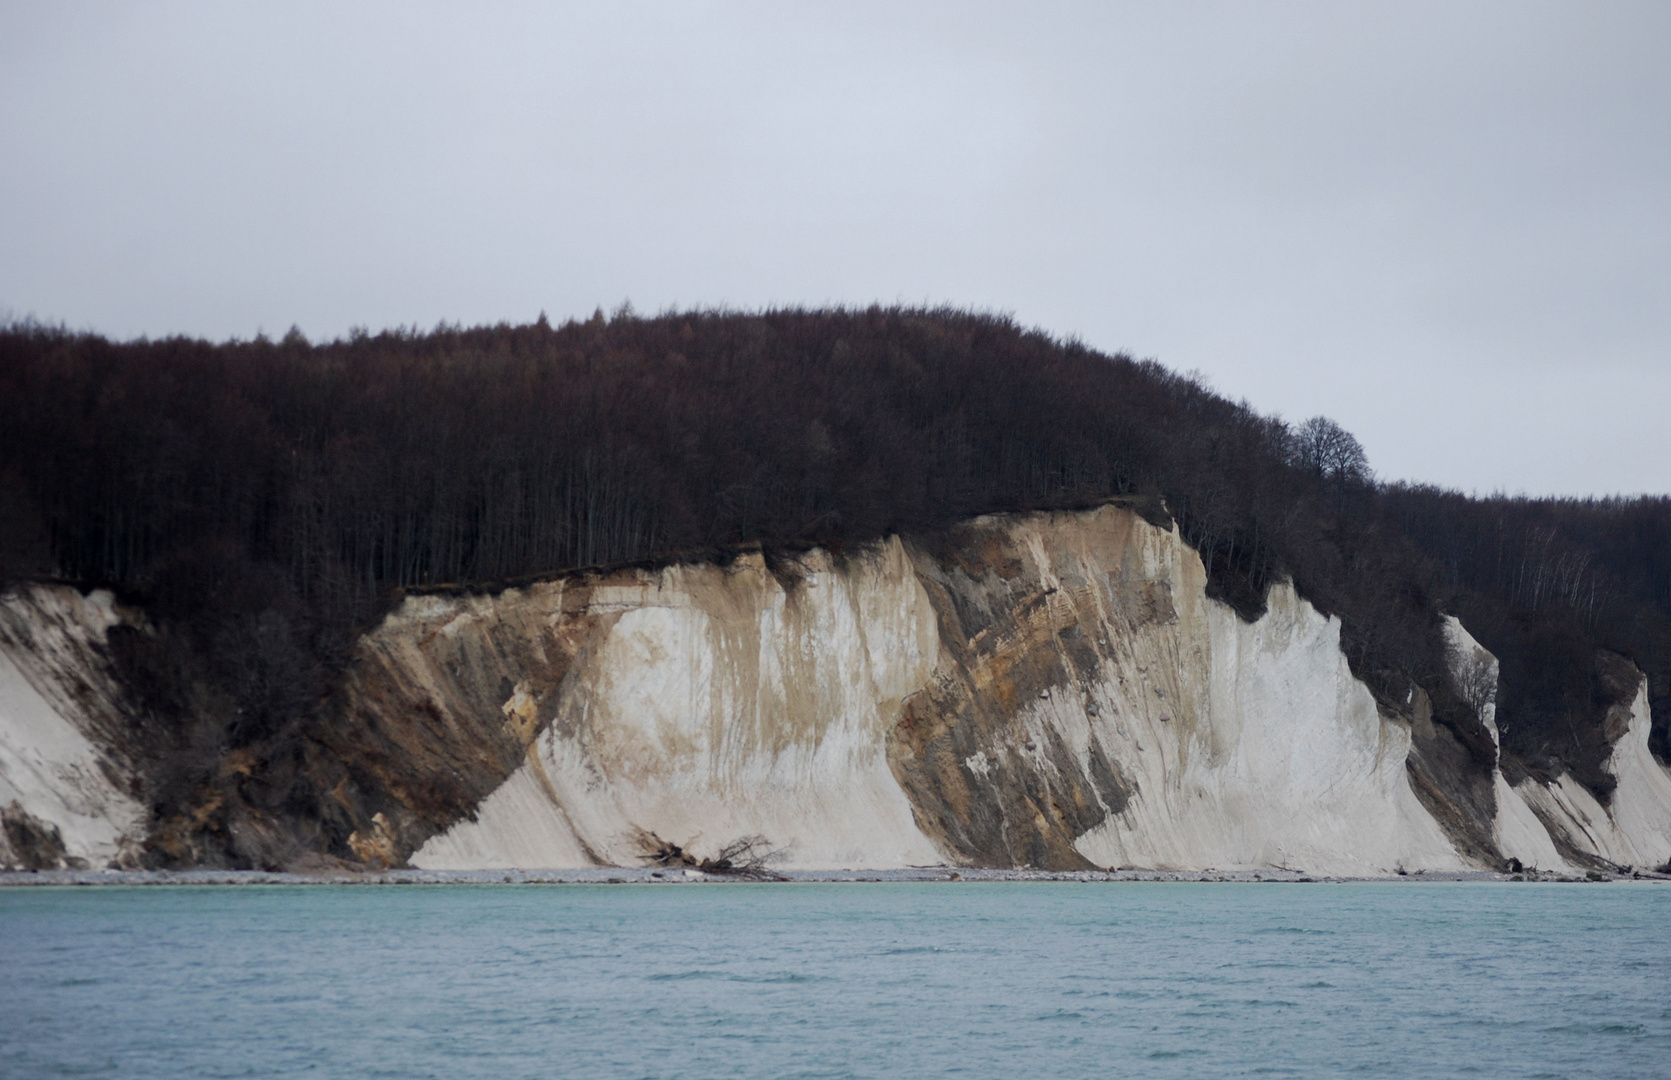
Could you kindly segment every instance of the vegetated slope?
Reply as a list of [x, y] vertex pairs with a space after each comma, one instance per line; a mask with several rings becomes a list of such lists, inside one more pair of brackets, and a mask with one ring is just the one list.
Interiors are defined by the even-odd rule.
[[[1505, 745], [1533, 771], [1568, 770], [1605, 797], [1606, 707], [1635, 691], [1624, 657], [1648, 671], [1657, 707], [1671, 685], [1668, 503], [1484, 503], [1429, 489], [1375, 486], [1354, 439], [1321, 418], [1294, 429], [1152, 363], [1105, 355], [979, 313], [873, 308], [866, 310], [689, 313], [564, 324], [393, 332], [312, 346], [299, 336], [218, 345], [183, 339], [124, 344], [25, 324], [0, 332], [0, 568], [10, 577], [53, 576], [110, 587], [148, 612], [154, 632], [117, 631], [111, 648], [147, 708], [140, 736], [157, 760], [149, 802], [165, 818], [206, 785], [232, 783], [274, 812], [309, 804], [293, 762], [330, 722], [346, 645], [405, 589], [492, 584], [586, 566], [728, 555], [740, 543], [835, 550], [897, 531], [927, 537], [977, 513], [1093, 505], [1114, 495], [1148, 497], [1152, 516], [1172, 515], [1208, 567], [1210, 591], [1251, 618], [1280, 577], [1344, 623], [1343, 644], [1355, 673], [1393, 708], [1423, 690], [1440, 725], [1422, 766], [1439, 774], [1489, 770], [1492, 745], [1449, 677], [1439, 612], [1455, 611], [1502, 660]], [[1662, 755], [1666, 709], [1654, 709]]]
[[1592, 719], [1635, 690], [1637, 676], [1626, 659], [1645, 673], [1654, 721], [1652, 747], [1660, 759], [1671, 759], [1667, 738], [1671, 702], [1671, 499], [1660, 497], [1629, 499], [1475, 499], [1431, 488], [1396, 485], [1378, 491], [1378, 510], [1387, 527], [1414, 542], [1429, 560], [1427, 569], [1446, 605], [1503, 664], [1497, 719], [1511, 770], [1517, 763], [1547, 778], [1567, 770], [1605, 798], [1614, 780], [1599, 767], [1607, 752], [1607, 733]]

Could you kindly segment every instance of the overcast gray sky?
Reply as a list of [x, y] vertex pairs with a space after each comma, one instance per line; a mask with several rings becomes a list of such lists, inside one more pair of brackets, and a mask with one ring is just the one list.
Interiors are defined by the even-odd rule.
[[1294, 420], [1324, 412], [1360, 435], [1380, 476], [1529, 494], [1671, 491], [1671, 3], [1114, 4], [353, 4], [0, 5], [0, 311], [120, 336], [280, 334], [293, 323], [314, 339], [394, 325], [579, 317], [628, 299], [638, 308], [945, 302], [1012, 312], [1022, 323], [1207, 375], [1218, 390]]

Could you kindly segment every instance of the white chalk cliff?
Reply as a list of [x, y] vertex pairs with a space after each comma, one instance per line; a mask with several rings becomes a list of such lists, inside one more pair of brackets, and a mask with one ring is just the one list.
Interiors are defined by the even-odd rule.
[[[1465, 869], [1508, 858], [1541, 870], [1573, 871], [1580, 856], [1647, 868], [1671, 860], [1671, 776], [1649, 751], [1647, 690], [1638, 693], [1608, 767], [1618, 782], [1607, 807], [1568, 777], [1510, 785], [1498, 769], [1482, 780], [1496, 803], [1482, 854], [1412, 781], [1412, 716], [1386, 707], [1352, 674], [1340, 645], [1340, 623], [1280, 584], [1254, 623], [1207, 596], [1204, 566], [1180, 536], [1116, 505], [1085, 512], [979, 518], [934, 545], [891, 539], [842, 556], [816, 550], [785, 564], [746, 554], [733, 562], [577, 575], [480, 596], [410, 596], [362, 641], [346, 688], [340, 754], [376, 746], [375, 764], [342, 773], [392, 792], [375, 817], [342, 794], [357, 858], [440, 869], [636, 865], [648, 833], [702, 857], [743, 836], [762, 836], [788, 868], [882, 868], [929, 864], [1201, 870], [1283, 868], [1340, 876]], [[60, 828], [67, 853], [101, 865], [134, 841], [145, 817], [98, 746], [99, 725], [66, 686], [109, 687], [88, 674], [109, 600], [38, 586], [13, 604], [0, 650], [0, 799]], [[1452, 619], [1451, 642], [1478, 691], [1472, 704], [1494, 739], [1495, 661]]]
[[1671, 773], [1653, 757], [1648, 745], [1650, 722], [1646, 685], [1642, 686], [1629, 707], [1625, 733], [1615, 746], [1605, 768], [1618, 782], [1605, 808], [1590, 791], [1565, 774], [1546, 784], [1528, 777], [1513, 788], [1544, 826], [1548, 836], [1557, 837], [1574, 850], [1620, 866], [1661, 867], [1671, 861]]
[[[729, 567], [674, 567], [629, 583], [593, 587], [580, 611], [565, 611], [562, 585], [536, 587], [508, 602], [530, 605], [547, 624], [603, 615], [599, 631], [556, 694], [555, 718], [527, 748], [527, 761], [465, 821], [429, 841], [410, 861], [425, 868], [556, 867], [637, 863], [636, 830], [643, 829], [698, 851], [744, 835], [763, 834], [798, 867], [898, 866], [939, 862], [942, 856], [914, 824], [910, 802], [889, 770], [885, 738], [903, 699], [931, 676], [935, 657], [932, 613], [897, 540], [842, 573], [822, 554], [808, 559], [794, 592], [786, 592], [757, 555]], [[452, 633], [469, 634], [471, 613], [419, 600], [394, 620], [443, 620]], [[522, 683], [504, 706], [507, 725], [532, 716], [540, 704]]]
[[117, 735], [120, 691], [97, 655], [107, 630], [118, 621], [110, 593], [101, 590], [84, 597], [73, 589], [36, 587], [0, 596], [0, 812], [6, 815], [6, 829], [0, 833], [0, 869], [21, 864], [19, 827], [53, 835], [65, 863], [102, 868], [113, 863], [133, 863], [145, 833], [146, 809], [126, 791], [126, 770], [110, 748]]
[[[1412, 790], [1406, 763], [1411, 743], [1409, 724], [1382, 711], [1341, 654], [1338, 626], [1284, 585], [1273, 589], [1265, 616], [1250, 624], [1207, 596], [1201, 561], [1178, 537], [1117, 508], [1091, 512], [976, 521], [962, 540], [991, 564], [953, 569], [896, 539], [842, 563], [815, 551], [786, 582], [753, 557], [726, 569], [677, 567], [594, 590], [583, 603], [590, 612], [619, 611], [565, 682], [553, 721], [529, 750], [529, 759], [474, 815], [428, 841], [411, 859], [424, 867], [570, 866], [631, 861], [635, 827], [693, 847], [756, 832], [786, 849], [789, 867], [888, 866], [982, 861], [981, 833], [1050, 832], [1053, 817], [1096, 822], [1071, 836], [1072, 848], [1091, 865], [1186, 869], [1283, 867], [1335, 875], [1466, 869], [1471, 865]], [[1569, 871], [1544, 822], [1569, 821], [1581, 847], [1613, 862], [1658, 866], [1671, 839], [1671, 778], [1646, 749], [1646, 697], [1615, 757], [1621, 780], [1611, 813], [1570, 780], [1549, 789], [1530, 780], [1513, 790], [1497, 771], [1495, 838], [1502, 855], [1545, 870]], [[947, 721], [958, 684], [1004, 715]], [[1495, 662], [1453, 621], [1453, 632], [1492, 665], [1482, 718], [1493, 733]], [[920, 747], [900, 732], [919, 728], [925, 711], [951, 732]], [[419, 600], [384, 632], [412, 633], [399, 622], [438, 602]], [[504, 594], [496, 604], [539, 604], [537, 596]], [[428, 619], [460, 618], [443, 602]], [[1070, 794], [1079, 813], [1058, 814]]]

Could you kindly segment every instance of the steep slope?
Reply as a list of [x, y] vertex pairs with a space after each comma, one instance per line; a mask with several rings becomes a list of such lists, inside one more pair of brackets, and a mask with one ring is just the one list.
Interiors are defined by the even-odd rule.
[[0, 837], [0, 868], [38, 869], [85, 866], [135, 866], [148, 821], [147, 809], [134, 797], [138, 779], [131, 761], [122, 749], [126, 727], [119, 703], [124, 695], [102, 654], [106, 632], [120, 621], [109, 592], [98, 591], [85, 596], [70, 588], [35, 586], [0, 595], [0, 811], [5, 821]]
[[1617, 782], [1606, 804], [1566, 773], [1546, 782], [1529, 776], [1513, 788], [1533, 811], [1566, 859], [1579, 866], [1657, 868], [1671, 864], [1671, 771], [1657, 761], [1649, 749], [1651, 725], [1645, 677], [1629, 707], [1614, 706], [1609, 715], [1609, 732], [1616, 740], [1603, 768]]
[[1501, 770], [1499, 734], [1495, 719], [1499, 674], [1499, 661], [1473, 638], [1456, 618], [1447, 616], [1444, 629], [1452, 651], [1452, 675], [1463, 694], [1475, 708], [1493, 743], [1491, 787], [1495, 808], [1491, 836], [1495, 848], [1505, 859], [1512, 860], [1525, 868], [1557, 873], [1571, 870], [1538, 817], [1525, 800], [1525, 794], [1510, 786]]

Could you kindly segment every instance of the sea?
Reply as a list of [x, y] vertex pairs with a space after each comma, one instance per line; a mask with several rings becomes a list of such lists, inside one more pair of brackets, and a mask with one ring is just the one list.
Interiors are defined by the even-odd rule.
[[0, 889], [0, 1076], [152, 1078], [295, 1077], [485, 1078], [1220, 1077], [1671, 1077], [1671, 886], [1630, 883], [1188, 883], [950, 882], [17, 888]]

